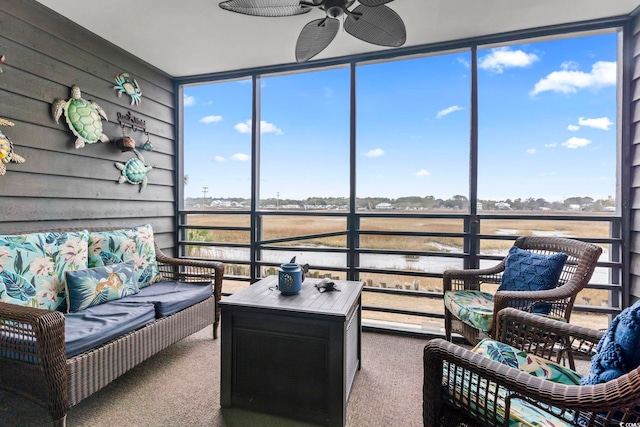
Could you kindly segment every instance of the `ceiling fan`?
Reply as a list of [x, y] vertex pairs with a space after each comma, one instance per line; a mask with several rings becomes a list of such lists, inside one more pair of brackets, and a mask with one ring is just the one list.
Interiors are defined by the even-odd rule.
[[327, 16], [312, 21], [304, 26], [297, 40], [295, 53], [297, 62], [305, 62], [317, 55], [327, 47], [336, 36], [340, 26], [338, 17], [346, 16], [344, 23], [344, 28], [346, 32], [363, 41], [381, 46], [396, 47], [402, 46], [406, 40], [406, 29], [403, 21], [395, 11], [384, 5], [394, 0], [359, 0], [359, 5], [351, 11], [347, 9], [354, 4], [356, 0], [227, 0], [218, 4], [224, 10], [248, 15], [268, 17], [279, 17], [299, 15], [310, 12], [314, 8], [324, 11]]

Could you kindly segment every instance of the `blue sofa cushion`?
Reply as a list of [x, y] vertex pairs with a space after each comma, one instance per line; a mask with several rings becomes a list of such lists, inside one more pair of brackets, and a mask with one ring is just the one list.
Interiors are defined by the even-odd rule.
[[78, 312], [65, 314], [65, 334], [66, 354], [69, 358], [96, 347], [122, 335], [135, 330], [155, 320], [155, 309], [153, 304], [137, 303], [139, 304], [124, 303], [121, 299], [104, 304], [93, 306]]
[[141, 289], [139, 293], [131, 295], [119, 300], [123, 302], [150, 303], [154, 305], [156, 310], [156, 316], [159, 318], [168, 316], [197, 303], [205, 300], [212, 296], [212, 286], [173, 281], [162, 281]]

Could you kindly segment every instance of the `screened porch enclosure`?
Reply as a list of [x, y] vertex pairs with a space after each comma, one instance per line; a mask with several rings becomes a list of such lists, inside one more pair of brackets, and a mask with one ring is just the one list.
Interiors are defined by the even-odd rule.
[[[603, 253], [589, 286], [579, 294], [571, 322], [604, 328], [615, 314], [630, 303], [631, 291], [621, 286], [628, 272], [623, 261], [629, 233], [625, 219], [631, 196], [622, 189], [632, 162], [622, 145], [624, 113], [620, 101], [625, 89], [621, 56], [630, 42], [623, 21], [529, 31], [502, 37], [487, 37], [371, 60], [365, 56], [319, 68], [270, 69], [181, 81], [183, 133], [181, 207], [178, 216], [178, 245], [181, 256], [222, 260], [227, 264], [224, 292], [228, 294], [276, 272], [279, 265], [295, 257], [300, 264], [310, 263], [310, 276], [364, 281], [363, 310], [364, 326], [440, 335], [443, 330], [442, 273], [447, 269], [484, 268], [500, 262], [519, 234], [577, 238], [603, 246]], [[580, 52], [581, 44], [588, 44], [600, 53]], [[577, 76], [590, 83], [572, 83], [570, 77]]]

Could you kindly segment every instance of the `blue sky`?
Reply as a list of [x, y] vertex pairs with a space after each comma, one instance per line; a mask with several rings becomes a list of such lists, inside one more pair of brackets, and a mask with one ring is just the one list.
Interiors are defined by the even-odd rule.
[[[574, 196], [589, 196], [597, 199], [615, 195], [616, 145], [616, 73], [617, 33], [482, 49], [478, 50], [479, 124], [479, 197], [490, 199], [542, 197], [552, 202]], [[469, 195], [470, 52], [463, 52], [357, 67], [357, 197], [433, 196], [447, 199], [456, 194]], [[300, 199], [317, 196], [349, 196], [349, 68], [327, 70], [261, 78], [261, 198]], [[250, 197], [251, 119], [251, 83], [246, 80], [185, 87], [185, 170], [190, 180], [184, 191], [187, 197], [201, 197], [206, 186], [210, 197]]]

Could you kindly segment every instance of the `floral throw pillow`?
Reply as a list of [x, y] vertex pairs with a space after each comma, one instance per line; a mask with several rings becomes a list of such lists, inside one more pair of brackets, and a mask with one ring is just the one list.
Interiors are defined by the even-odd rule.
[[133, 260], [125, 263], [113, 264], [108, 266], [91, 268], [77, 271], [69, 271], [66, 273], [67, 285], [67, 302], [68, 312], [76, 312], [90, 307], [138, 293], [139, 289], [135, 273]]
[[135, 266], [136, 278], [139, 288], [143, 288], [161, 279], [156, 258], [153, 231], [150, 224], [136, 227], [111, 231], [91, 232], [89, 240], [89, 255], [88, 264], [90, 268], [105, 266], [122, 262], [133, 261]]
[[65, 272], [86, 269], [88, 246], [89, 232], [85, 230], [76, 232], [55, 232], [33, 233], [18, 235], [0, 235], [0, 301], [19, 305], [52, 310], [58, 309], [65, 304]]

